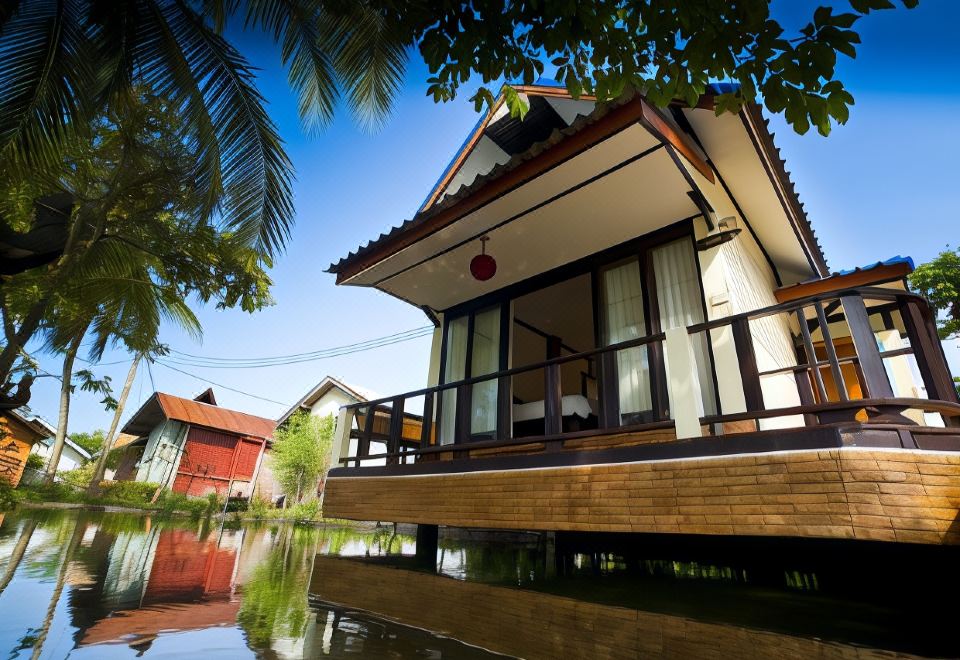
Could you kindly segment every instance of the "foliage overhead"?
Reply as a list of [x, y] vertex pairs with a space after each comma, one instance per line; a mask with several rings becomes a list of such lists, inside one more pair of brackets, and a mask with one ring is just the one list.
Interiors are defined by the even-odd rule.
[[912, 288], [927, 298], [936, 311], [944, 313], [937, 321], [940, 339], [960, 337], [960, 249], [952, 250], [948, 248], [931, 261], [917, 267], [909, 277]]
[[335, 422], [332, 415], [320, 418], [305, 411], [298, 411], [275, 431], [271, 453], [273, 462], [272, 469], [285, 494], [297, 502], [305, 495], [314, 495], [319, 481], [329, 467]]
[[[81, 336], [89, 335], [88, 360], [96, 363], [110, 345], [119, 345], [132, 352], [159, 355], [166, 350], [157, 343], [162, 321], [169, 321], [198, 336], [201, 327], [189, 304], [193, 301], [254, 311], [270, 303], [269, 257], [249, 246], [239, 235], [203, 213], [204, 193], [195, 186], [197, 165], [189, 144], [182, 139], [182, 122], [176, 107], [163, 98], [142, 90], [136, 103], [94, 120], [85, 140], [75, 139], [64, 152], [62, 170], [45, 177], [0, 161], [0, 219], [17, 231], [29, 226], [36, 220], [36, 200], [56, 196], [69, 198], [63, 221], [68, 238], [60, 257], [52, 263], [4, 278], [0, 299], [5, 341], [0, 357], [0, 393], [12, 384], [6, 373], [31, 338], [40, 337], [46, 350], [63, 353]], [[113, 405], [108, 382], [97, 381], [88, 369], [76, 373], [83, 389], [106, 395], [105, 404]]]

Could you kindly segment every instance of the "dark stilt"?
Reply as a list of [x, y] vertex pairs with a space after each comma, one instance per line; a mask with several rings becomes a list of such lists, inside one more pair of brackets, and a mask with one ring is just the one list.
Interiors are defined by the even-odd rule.
[[432, 566], [436, 564], [438, 544], [439, 529], [437, 525], [430, 525], [420, 524], [417, 526], [416, 543], [416, 558], [418, 563], [425, 566]]

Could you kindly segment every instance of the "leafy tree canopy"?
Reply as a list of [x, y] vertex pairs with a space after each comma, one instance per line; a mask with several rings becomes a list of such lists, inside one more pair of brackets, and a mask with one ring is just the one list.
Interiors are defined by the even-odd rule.
[[299, 502], [305, 494], [315, 494], [319, 480], [329, 468], [335, 421], [332, 415], [320, 418], [305, 411], [298, 411], [275, 431], [272, 449], [272, 469], [285, 494]]
[[78, 432], [70, 433], [68, 437], [71, 441], [80, 446], [85, 450], [92, 455], [97, 453], [102, 447], [105, 441], [105, 430], [98, 429], [91, 432]]
[[[157, 341], [162, 321], [168, 320], [199, 336], [200, 325], [190, 306], [193, 301], [254, 311], [270, 303], [269, 257], [253, 248], [203, 210], [210, 200], [196, 183], [197, 165], [189, 144], [182, 139], [182, 122], [175, 107], [160, 96], [141, 90], [136, 101], [95, 120], [86, 139], [74, 139], [65, 150], [63, 170], [45, 177], [0, 161], [0, 216], [11, 228], [29, 226], [36, 220], [37, 199], [64, 198], [68, 200], [62, 219], [68, 237], [60, 257], [49, 264], [4, 278], [0, 299], [5, 341], [0, 356], [0, 376], [4, 376], [21, 357], [28, 340], [39, 336], [47, 350], [63, 353], [78, 337], [89, 336], [89, 361], [98, 361], [108, 346], [118, 344], [134, 353], [162, 353]], [[109, 384], [98, 383], [87, 370], [77, 373], [83, 388], [109, 395]], [[12, 387], [12, 379], [0, 378], [0, 394]]]
[[942, 313], [938, 321], [938, 332], [941, 339], [960, 337], [960, 250], [946, 249], [930, 262], [918, 266], [909, 277], [910, 284], [915, 290], [927, 298], [935, 309]]

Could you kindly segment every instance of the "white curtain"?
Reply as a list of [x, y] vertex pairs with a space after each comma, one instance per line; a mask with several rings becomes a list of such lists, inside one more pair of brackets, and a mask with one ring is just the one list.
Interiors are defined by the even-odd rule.
[[[647, 334], [643, 307], [643, 296], [638, 259], [634, 259], [604, 270], [602, 276], [602, 293], [604, 313], [603, 338], [606, 346], [642, 337]], [[618, 351], [617, 355], [620, 414], [625, 415], [652, 409], [646, 347], [635, 347]]]
[[[493, 373], [499, 370], [500, 344], [500, 308], [498, 306], [479, 312], [475, 315], [472, 342], [471, 367], [471, 378]], [[496, 378], [473, 385], [471, 395], [471, 434], [487, 434], [496, 432], [496, 422], [498, 383]]]
[[[458, 318], [452, 319], [448, 322], [445, 344], [445, 362], [443, 383], [448, 383], [461, 380], [465, 377], [467, 344], [468, 316], [463, 316]], [[455, 437], [456, 405], [456, 388], [442, 391], [441, 423], [440, 444], [453, 444]]]
[[[653, 249], [652, 254], [660, 315], [661, 329], [684, 328], [704, 322], [701, 285], [695, 261], [696, 257], [690, 239], [684, 238]], [[690, 336], [696, 361], [704, 414], [714, 414], [716, 397], [710, 364], [706, 332]]]

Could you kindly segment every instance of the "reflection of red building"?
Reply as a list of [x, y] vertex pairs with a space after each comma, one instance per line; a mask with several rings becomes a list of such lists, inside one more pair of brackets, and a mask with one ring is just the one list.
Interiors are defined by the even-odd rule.
[[126, 424], [123, 431], [139, 438], [126, 447], [123, 464], [129, 468], [117, 472], [122, 477], [161, 484], [181, 493], [201, 497], [213, 492], [222, 495], [249, 497], [264, 453], [273, 434], [275, 421], [219, 407], [210, 389], [192, 400], [156, 392]]
[[233, 574], [238, 554], [233, 548], [217, 547], [217, 536], [213, 534], [204, 541], [200, 541], [192, 531], [179, 529], [164, 529], [159, 536], [149, 579], [144, 596], [144, 603], [154, 603], [230, 596]]
[[[158, 636], [161, 631], [182, 631], [234, 625], [241, 601], [233, 598], [233, 577], [239, 554], [237, 547], [225, 539], [218, 546], [218, 534], [211, 534], [201, 541], [193, 531], [181, 529], [163, 529], [147, 552], [152, 553], [152, 560], [146, 559], [149, 569], [140, 574], [148, 576], [139, 608], [115, 612], [84, 631], [80, 646], [120, 642], [135, 646]], [[117, 561], [125, 561], [121, 555]]]

